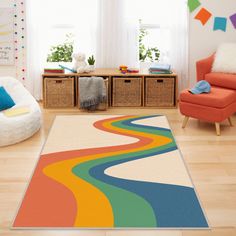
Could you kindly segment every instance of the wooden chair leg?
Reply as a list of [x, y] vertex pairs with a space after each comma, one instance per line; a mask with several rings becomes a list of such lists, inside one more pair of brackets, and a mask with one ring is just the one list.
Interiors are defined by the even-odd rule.
[[188, 122], [189, 118], [190, 117], [185, 116], [184, 120], [183, 121], [182, 128], [185, 128]]
[[216, 131], [217, 136], [220, 136], [220, 123], [215, 122], [217, 123], [215, 123]]
[[232, 120], [230, 116], [228, 119], [230, 126], [233, 126]]

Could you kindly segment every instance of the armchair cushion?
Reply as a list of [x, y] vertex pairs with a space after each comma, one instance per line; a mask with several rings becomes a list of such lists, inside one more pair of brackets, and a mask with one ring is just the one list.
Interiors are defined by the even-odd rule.
[[15, 104], [15, 103], [11, 97], [5, 89], [5, 88], [1, 86], [0, 89], [0, 111], [13, 107]]
[[194, 104], [196, 104], [208, 107], [221, 108], [227, 107], [229, 105], [235, 102], [236, 100], [236, 91], [222, 88], [212, 87], [210, 93], [200, 94], [194, 95], [190, 93], [189, 92], [187, 89], [181, 92], [180, 97], [180, 102], [184, 102]]
[[219, 46], [216, 53], [212, 68], [212, 72], [232, 73], [236, 73], [236, 43], [224, 43]]
[[235, 89], [236, 91], [236, 74], [218, 73], [213, 72], [205, 75], [205, 80], [209, 82], [210, 84], [215, 86], [227, 88], [231, 89]]

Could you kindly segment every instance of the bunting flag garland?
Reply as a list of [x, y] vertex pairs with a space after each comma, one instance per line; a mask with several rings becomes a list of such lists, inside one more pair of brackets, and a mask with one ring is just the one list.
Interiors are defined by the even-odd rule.
[[236, 12], [235, 14], [230, 16], [230, 19], [235, 29], [236, 29]]
[[[236, 13], [228, 17], [224, 17], [214, 16], [214, 20], [213, 31], [222, 30], [220, 31], [226, 32], [227, 27], [228, 19], [230, 20], [234, 28], [236, 29]], [[194, 19], [198, 20], [200, 21], [202, 25], [204, 25], [209, 21], [212, 16], [212, 13], [208, 10], [206, 8], [202, 7], [195, 16]], [[198, 0], [188, 0], [188, 6], [190, 13], [191, 13], [201, 6], [202, 5], [200, 1]]]
[[219, 30], [221, 30], [225, 32], [226, 30], [227, 22], [227, 18], [223, 17], [215, 17], [214, 20], [214, 31]]
[[209, 11], [204, 8], [201, 8], [201, 9], [195, 17], [195, 19], [196, 19], [201, 21], [202, 25], [205, 25], [211, 17], [212, 15]]
[[202, 4], [198, 1], [200, 0], [188, 0], [188, 5], [190, 12], [192, 12]]

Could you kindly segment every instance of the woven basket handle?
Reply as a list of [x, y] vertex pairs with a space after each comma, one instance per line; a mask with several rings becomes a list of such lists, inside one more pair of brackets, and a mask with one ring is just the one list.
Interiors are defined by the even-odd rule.
[[57, 83], [62, 83], [64, 81], [60, 80], [55, 80], [56, 83], [59, 84]]

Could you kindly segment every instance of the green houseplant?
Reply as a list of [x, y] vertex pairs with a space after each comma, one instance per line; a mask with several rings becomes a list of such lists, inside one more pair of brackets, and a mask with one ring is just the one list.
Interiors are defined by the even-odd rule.
[[93, 55], [89, 57], [87, 61], [88, 62], [90, 71], [94, 71], [95, 69], [95, 60]]
[[[156, 62], [158, 61], [160, 56], [160, 52], [158, 48], [156, 47], [152, 47], [150, 48], [145, 46], [143, 42], [144, 38], [148, 35], [148, 33], [147, 29], [141, 28], [140, 27], [139, 38], [139, 58], [140, 62], [150, 61], [151, 62], [156, 61]], [[141, 25], [141, 21], [140, 19], [140, 23]]]
[[47, 62], [72, 62], [73, 45], [74, 43], [73, 39], [73, 35], [71, 34], [67, 34], [66, 37], [66, 39], [64, 43], [53, 46], [50, 48], [50, 52], [47, 57]]
[[95, 64], [95, 60], [93, 55], [89, 57], [88, 60], [87, 60], [89, 65], [94, 65]]

